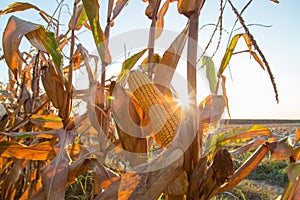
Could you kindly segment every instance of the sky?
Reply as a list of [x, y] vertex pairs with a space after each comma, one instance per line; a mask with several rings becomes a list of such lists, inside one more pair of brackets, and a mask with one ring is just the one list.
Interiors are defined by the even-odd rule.
[[[281, 0], [279, 4], [275, 4], [269, 0], [254, 0], [242, 16], [247, 24], [257, 24], [270, 26], [268, 28], [256, 25], [250, 25], [249, 28], [268, 61], [275, 78], [279, 94], [279, 105], [275, 99], [275, 95], [267, 72], [262, 70], [258, 64], [247, 53], [234, 55], [231, 60], [229, 68], [227, 68], [224, 74], [227, 78], [226, 86], [229, 103], [230, 112], [232, 118], [260, 119], [300, 119], [300, 61], [299, 57], [300, 47], [300, 41], [299, 37], [300, 33], [300, 1], [295, 1]], [[111, 38], [122, 38], [126, 33], [142, 29], [149, 28], [151, 21], [145, 16], [144, 11], [147, 5], [141, 0], [132, 0], [115, 21], [114, 25], [111, 29]], [[200, 15], [199, 24], [199, 46], [203, 49], [209, 40], [214, 28], [211, 24], [216, 24], [219, 16], [219, 1], [206, 1]], [[228, 3], [223, 14], [223, 26], [224, 30], [220, 48], [213, 60], [217, 68], [220, 64], [227, 44], [229, 34], [227, 32], [231, 30], [236, 18]], [[187, 18], [177, 13], [177, 3], [171, 3], [168, 11], [165, 17], [165, 30], [174, 31], [178, 33], [184, 28]], [[53, 14], [58, 4], [58, 1], [52, 0], [27, 0], [31, 3], [50, 14]], [[65, 0], [61, 13], [62, 32], [68, 29], [66, 27], [71, 12], [73, 3], [69, 0]], [[36, 23], [45, 24], [44, 22], [34, 10], [14, 13], [14, 15], [22, 19]], [[87, 49], [91, 51], [96, 48], [93, 43], [92, 36], [89, 31], [83, 29], [79, 34], [79, 40]], [[0, 82], [8, 82], [7, 69], [5, 61], [0, 61]], [[102, 29], [104, 29], [106, 17], [106, 5], [107, 1], [101, 1], [100, 17]], [[8, 19], [10, 15], [0, 16], [0, 37], [1, 37]], [[210, 47], [207, 52], [207, 55], [212, 55], [218, 42], [218, 34], [216, 34]], [[240, 0], [231, 0], [240, 11], [248, 1]], [[132, 47], [129, 41], [123, 41], [122, 52], [126, 46], [126, 51], [130, 51], [134, 52], [134, 44]], [[207, 95], [208, 90], [206, 85], [203, 90], [198, 90], [199, 100]], [[237, 50], [245, 50], [246, 46], [242, 40], [237, 44]], [[9, 0], [3, 1], [0, 6], [1, 10], [14, 1]], [[22, 41], [21, 48], [26, 49], [26, 41]], [[243, 33], [243, 29], [239, 29], [233, 34]], [[236, 28], [241, 27], [238, 23]], [[1, 49], [0, 55], [4, 54]], [[121, 63], [116, 62], [116, 65]]]

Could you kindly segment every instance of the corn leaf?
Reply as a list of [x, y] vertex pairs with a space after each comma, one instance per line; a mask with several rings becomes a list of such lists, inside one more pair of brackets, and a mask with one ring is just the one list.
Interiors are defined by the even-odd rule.
[[298, 199], [298, 198], [300, 195], [300, 163], [299, 161], [295, 163], [293, 163], [291, 164], [288, 170], [288, 173], [289, 183], [286, 188], [283, 194], [281, 199], [283, 200]]
[[296, 142], [300, 141], [300, 128], [298, 128], [296, 133], [296, 137], [295, 142]]
[[116, 3], [116, 4], [113, 10], [113, 16], [111, 20], [112, 21], [118, 16], [124, 7], [128, 4], [128, 0], [118, 0]]
[[98, 0], [82, 0], [83, 4], [87, 14], [88, 18], [92, 31], [92, 32], [96, 46], [102, 62], [105, 63], [109, 63], [111, 62], [111, 58], [108, 47], [106, 39], [102, 30], [100, 26], [99, 17], [99, 7]]
[[251, 52], [251, 54], [253, 57], [261, 67], [264, 71], [265, 70], [264, 65], [262, 61], [255, 52]]
[[52, 102], [54, 107], [55, 107], [60, 110], [59, 111], [59, 116], [64, 120], [67, 116], [67, 107], [66, 109], [67, 101], [67, 93], [64, 88], [64, 83], [62, 79], [58, 74], [54, 67], [51, 64], [48, 69], [43, 69], [42, 74], [42, 82], [47, 94], [47, 95]]
[[122, 82], [122, 81], [127, 74], [134, 66], [141, 57], [143, 56], [147, 49], [143, 49], [143, 50], [133, 55], [129, 58], [125, 60], [122, 64], [122, 70], [118, 78], [118, 80]]
[[224, 97], [227, 110], [227, 112], [230, 119], [231, 117], [229, 106], [229, 102], [227, 94], [226, 85], [225, 86], [226, 82], [226, 77], [222, 75], [221, 76], [222, 82], [221, 82], [223, 94], [223, 98]]
[[157, 21], [156, 21], [155, 38], [156, 39], [160, 36], [163, 30], [164, 26], [164, 17], [167, 12], [167, 11], [169, 7], [169, 2], [170, 4], [169, 0], [167, 0], [162, 7], [158, 13]]
[[38, 125], [42, 127], [53, 129], [58, 129], [63, 127], [62, 120], [62, 119], [56, 116], [52, 115], [33, 115], [30, 117], [30, 121], [33, 123]]
[[212, 93], [216, 94], [217, 90], [217, 81], [215, 71], [215, 66], [213, 61], [210, 57], [206, 56], [203, 56], [202, 63], [203, 68], [205, 65], [206, 69], [206, 78], [208, 79], [211, 93]]
[[235, 48], [239, 38], [244, 34], [238, 34], [234, 36], [231, 41], [227, 49], [226, 50], [226, 51], [222, 60], [221, 63], [219, 70], [218, 75], [219, 76], [223, 73], [229, 62], [231, 58], [233, 52]]
[[135, 54], [129, 58], [125, 60], [122, 64], [122, 70], [121, 74], [124, 71], [130, 71], [134, 66], [137, 62], [143, 55], [147, 49], [143, 49], [143, 50]]
[[260, 146], [260, 145], [267, 144], [265, 143], [269, 140], [263, 139], [257, 138], [259, 139], [254, 139], [254, 140], [248, 143], [241, 147], [230, 152], [232, 154], [240, 154], [248, 152]]
[[260, 125], [254, 125], [248, 128], [239, 128], [233, 129], [227, 132], [223, 132], [213, 136], [208, 142], [208, 152], [212, 152], [222, 147], [231, 142], [235, 142], [237, 143], [244, 142], [250, 139], [261, 136], [271, 136], [271, 132], [270, 131], [267, 127]]
[[61, 132], [59, 140], [59, 142], [55, 147], [58, 151], [57, 155], [51, 162], [41, 169], [42, 181], [44, 188], [46, 199], [64, 199], [67, 181], [70, 166], [69, 164], [71, 160], [66, 147], [73, 143], [75, 134], [74, 135], [74, 130], [68, 130], [65, 132]]
[[[160, 63], [161, 59], [160, 55], [156, 53], [154, 53], [153, 55], [152, 62], [150, 63], [155, 63], [157, 64]], [[148, 60], [149, 62], [148, 56], [142, 61], [141, 65], [144, 71], [148, 71]], [[154, 73], [156, 69], [156, 64], [154, 68], [153, 71]]]
[[[290, 158], [290, 155], [291, 157], [293, 153], [293, 149], [291, 139], [288, 137], [286, 137], [281, 139], [277, 142], [267, 144], [267, 145], [271, 152], [272, 158], [279, 160], [284, 160]], [[271, 144], [276, 144], [274, 145], [269, 145]]]
[[26, 38], [31, 42], [31, 44], [37, 48], [42, 51], [48, 52], [51, 56], [57, 68], [62, 75], [63, 72], [62, 63], [62, 59], [63, 57], [59, 50], [58, 45], [56, 41], [55, 34], [46, 30], [43, 26], [39, 26], [38, 28], [26, 34]]
[[20, 53], [18, 49], [23, 36], [25, 36], [29, 40], [31, 44], [37, 48], [42, 51], [47, 52], [51, 55], [54, 62], [57, 68], [62, 72], [61, 63], [62, 56], [58, 49], [58, 45], [55, 38], [53, 33], [46, 31], [43, 26], [26, 21], [20, 19], [14, 16], [11, 16], [8, 21], [7, 25], [3, 34], [3, 45], [4, 57], [10, 69], [14, 74], [16, 76], [18, 72], [18, 62]]
[[291, 158], [295, 161], [299, 161], [300, 159], [300, 146], [297, 146], [299, 147], [294, 148]]
[[21, 11], [27, 10], [32, 8], [38, 11], [42, 11], [39, 8], [34, 5], [30, 4], [31, 3], [19, 2], [16, 2], [9, 4], [7, 7], [2, 10], [0, 10], [0, 16], [11, 13]]
[[8, 133], [4, 132], [0, 132], [0, 135], [4, 135], [9, 137], [26, 138], [31, 138], [35, 137], [40, 138], [46, 138], [51, 139], [49, 138], [57, 137], [58, 131], [59, 130], [52, 130], [48, 131], [32, 132], [10, 132]]
[[218, 76], [219, 76], [223, 73], [229, 62], [232, 56], [234, 50], [240, 37], [242, 37], [243, 36], [248, 47], [251, 52], [251, 44], [249, 39], [247, 35], [248, 34], [236, 34], [232, 39], [228, 47], [227, 48], [223, 58], [221, 62], [220, 68], [219, 69]]
[[83, 4], [82, 4], [78, 6], [76, 11], [76, 15], [75, 16], [73, 15], [70, 20], [68, 25], [69, 27], [69, 29], [73, 30], [77, 30], [81, 29], [81, 28], [87, 21], [88, 20], [86, 12], [84, 8]]
[[200, 121], [205, 121], [210, 123], [219, 121], [224, 111], [225, 105], [225, 100], [223, 96], [224, 95], [218, 95], [212, 94], [208, 96], [202, 101], [201, 101], [198, 107], [199, 107], [199, 112], [200, 118], [199, 116]]
[[175, 71], [180, 58], [186, 43], [187, 37], [187, 33], [189, 29], [189, 22], [180, 34], [179, 34], [168, 48], [164, 53], [159, 65], [156, 68], [154, 77], [154, 81], [155, 83], [159, 83], [157, 86], [161, 93], [165, 95], [166, 94], [168, 90]]
[[43, 161], [48, 160], [54, 158], [55, 154], [53, 150], [53, 144], [52, 144], [48, 141], [42, 142], [38, 144], [27, 146], [26, 146], [14, 141], [10, 142], [6, 141], [1, 141], [0, 144], [0, 154], [2, 157], [6, 157], [8, 158], [13, 157], [19, 159], [36, 160]]
[[221, 62], [220, 69], [219, 67], [218, 77], [220, 77], [223, 73], [227, 66], [233, 54], [235, 48], [240, 37], [243, 37], [246, 44], [248, 48], [249, 53], [250, 53], [262, 68], [263, 69], [264, 69], [264, 65], [262, 61], [255, 52], [252, 51], [252, 43], [249, 37], [246, 33], [242, 34], [238, 34], [233, 37], [228, 47], [227, 48], [223, 58]]
[[27, 160], [22, 160], [16, 159], [15, 158], [13, 166], [9, 169], [9, 171], [8, 175], [2, 183], [2, 178], [1, 181], [1, 195], [2, 199], [15, 199], [15, 193], [20, 190], [18, 182], [19, 182], [21, 177], [23, 173], [24, 167], [26, 166], [27, 162]]
[[18, 49], [19, 46], [23, 36], [29, 32], [34, 30], [36, 29], [38, 25], [28, 22], [22, 20], [16, 17], [12, 16], [9, 19], [5, 29], [3, 33], [3, 47], [4, 57], [7, 64], [10, 70], [12, 71], [16, 78], [17, 78], [18, 70], [18, 62], [20, 53]]
[[219, 192], [229, 191], [230, 190], [236, 186], [239, 182], [248, 176], [251, 172], [260, 162], [265, 156], [269, 151], [268, 147], [265, 145], [261, 145], [244, 163], [244, 164], [237, 169], [229, 182], [221, 188]]

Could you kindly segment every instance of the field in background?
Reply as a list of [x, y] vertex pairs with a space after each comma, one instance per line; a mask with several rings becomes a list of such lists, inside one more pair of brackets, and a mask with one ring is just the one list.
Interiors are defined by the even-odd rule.
[[[277, 198], [281, 194], [288, 183], [287, 171], [289, 162], [289, 160], [284, 160], [280, 161], [273, 159], [269, 156], [266, 156], [263, 160], [251, 174], [244, 180], [233, 190], [226, 194], [220, 194], [216, 199], [245, 199], [249, 200], [254, 199], [261, 199], [272, 200]], [[221, 121], [221, 131], [231, 129], [233, 128], [246, 127], [256, 124], [259, 124], [268, 127], [272, 133], [272, 136], [280, 139], [288, 136], [294, 139], [297, 131], [300, 127], [300, 120], [281, 120], [273, 119], [275, 120], [265, 119], [226, 119]], [[234, 159], [235, 166], [237, 167], [246, 160], [250, 153], [246, 153], [245, 155], [240, 155]]]

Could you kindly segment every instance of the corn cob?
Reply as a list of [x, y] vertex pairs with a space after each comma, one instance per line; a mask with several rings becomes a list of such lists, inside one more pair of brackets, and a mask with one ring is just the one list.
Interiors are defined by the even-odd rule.
[[154, 132], [153, 138], [156, 142], [162, 146], [167, 146], [172, 140], [175, 134], [175, 132], [181, 120], [180, 117], [176, 111], [176, 108], [172, 108], [171, 104], [168, 102], [164, 96], [148, 78], [146, 75], [138, 71], [134, 71], [129, 74], [127, 81], [130, 89], [140, 105], [145, 112], [149, 117], [153, 126]]

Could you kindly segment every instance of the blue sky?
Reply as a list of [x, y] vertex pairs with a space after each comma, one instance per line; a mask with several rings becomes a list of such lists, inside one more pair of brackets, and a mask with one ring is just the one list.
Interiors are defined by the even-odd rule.
[[[232, 118], [300, 119], [300, 61], [299, 57], [300, 47], [300, 16], [299, 12], [300, 8], [300, 1], [295, 1], [281, 0], [279, 4], [275, 4], [268, 0], [254, 0], [243, 16], [247, 24], [256, 24], [271, 25], [270, 29], [257, 26], [250, 26], [249, 28], [268, 61], [275, 77], [279, 93], [280, 101], [278, 105], [275, 100], [275, 96], [267, 72], [262, 70], [258, 64], [246, 54], [239, 54], [233, 57], [230, 63], [230, 71], [228, 67], [225, 73], [227, 80], [227, 90], [231, 114]], [[148, 28], [151, 22], [143, 13], [147, 4], [140, 0], [132, 0], [115, 21], [115, 25], [111, 29], [111, 36], [113, 37], [135, 29]], [[173, 31], [180, 32], [186, 24], [186, 18], [178, 13], [176, 9], [177, 3], [172, 3], [165, 18], [165, 28]], [[217, 22], [219, 11], [219, 1], [207, 1], [201, 13], [199, 28], [203, 25]], [[29, 2], [36, 5], [50, 14], [52, 14], [57, 6], [57, 2], [53, 0], [29, 0]], [[224, 12], [223, 21], [223, 28], [230, 31], [235, 19], [235, 17], [228, 4]], [[13, 14], [23, 19], [43, 24], [45, 22], [33, 11], [26, 11]], [[207, 26], [199, 31], [199, 43], [201, 47], [205, 47], [214, 27], [212, 26]], [[217, 67], [220, 63], [225, 50], [228, 38], [228, 34], [223, 31], [222, 45], [213, 60]], [[89, 49], [94, 50], [91, 38], [91, 33], [87, 31], [81, 31], [80, 38], [80, 42]], [[7, 82], [7, 69], [4, 61], [0, 61], [0, 81]], [[100, 16], [103, 29], [104, 28], [106, 17], [106, 1], [101, 1], [101, 12]], [[10, 15], [0, 17], [0, 38]], [[64, 6], [62, 10], [61, 22], [66, 24], [65, 19], [69, 19], [68, 7]], [[239, 10], [248, 2], [243, 0], [232, 0]], [[218, 40], [218, 33], [208, 51], [208, 55], [213, 53]], [[237, 49], [242, 50], [247, 49], [242, 40], [238, 44]], [[8, 4], [15, 1], [8, 0], [0, 5], [1, 10]], [[69, 5], [69, 11], [72, 12], [72, 1], [66, 0], [64, 2]], [[241, 29], [234, 33], [243, 33]], [[67, 29], [62, 27], [62, 31]], [[236, 28], [240, 27], [238, 23]]]

